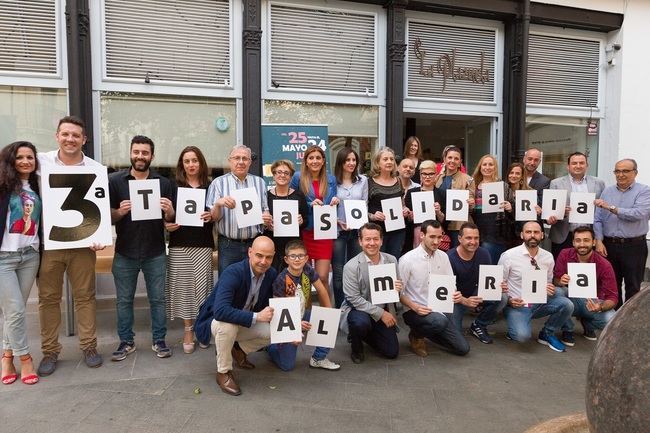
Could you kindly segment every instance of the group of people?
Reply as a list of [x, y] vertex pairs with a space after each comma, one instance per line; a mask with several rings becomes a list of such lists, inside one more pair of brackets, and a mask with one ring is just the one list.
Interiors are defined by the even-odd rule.
[[[647, 253], [645, 238], [650, 212], [650, 188], [636, 182], [637, 163], [627, 158], [615, 164], [616, 185], [605, 187], [603, 182], [587, 175], [587, 156], [577, 152], [568, 157], [568, 175], [551, 181], [536, 170], [542, 157], [538, 149], [528, 149], [522, 163], [511, 164], [504, 183], [503, 213], [482, 213], [482, 186], [498, 180], [498, 162], [492, 154], [482, 157], [472, 176], [465, 173], [460, 149], [451, 145], [444, 149], [441, 164], [421, 159], [421, 144], [415, 136], [407, 140], [403, 159], [399, 163], [392, 148], [380, 148], [373, 157], [369, 175], [360, 174], [361, 159], [353, 148], [343, 148], [337, 155], [332, 174], [327, 172], [326, 153], [316, 145], [305, 150], [300, 172], [290, 160], [277, 160], [270, 166], [275, 185], [268, 189], [264, 179], [249, 172], [253, 158], [249, 147], [237, 144], [228, 155], [229, 172], [210, 181], [205, 157], [199, 148], [189, 145], [179, 155], [174, 183], [152, 169], [154, 141], [138, 134], [130, 142], [130, 167], [109, 175], [111, 219], [117, 233], [112, 271], [116, 289], [117, 332], [120, 342], [110, 359], [118, 363], [136, 350], [133, 305], [139, 272], [144, 275], [151, 316], [152, 349], [160, 359], [173, 355], [165, 341], [167, 318], [184, 321], [183, 351], [188, 354], [215, 341], [217, 352], [217, 383], [225, 393], [236, 395], [241, 392], [232, 373], [233, 361], [242, 369], [255, 368], [246, 355], [265, 347], [271, 360], [282, 370], [294, 369], [297, 343], [270, 344], [269, 324], [274, 314], [269, 297], [300, 297], [303, 332], [309, 330], [312, 285], [322, 306], [342, 309], [341, 328], [348, 332], [353, 363], [364, 362], [364, 342], [386, 358], [398, 357], [396, 310], [370, 303], [369, 266], [393, 262], [397, 268], [396, 285], [413, 353], [427, 356], [426, 338], [456, 355], [466, 355], [470, 349], [461, 329], [464, 313], [478, 311], [469, 331], [484, 344], [493, 342], [487, 330], [502, 310], [508, 322], [507, 338], [524, 342], [531, 337], [530, 319], [549, 316], [537, 339], [557, 352], [574, 343], [572, 313], [581, 319], [585, 337], [595, 340], [595, 330], [604, 327], [622, 301], [622, 279], [627, 300], [640, 289]], [[100, 165], [81, 152], [86, 139], [84, 122], [72, 115], [60, 120], [56, 132], [58, 150], [39, 154], [31, 143], [20, 141], [3, 148], [0, 163], [0, 221], [0, 276], [5, 282], [0, 294], [0, 306], [5, 320], [3, 330], [2, 382], [9, 385], [18, 379], [13, 357], [20, 358], [22, 382], [32, 384], [55, 371], [61, 346], [58, 340], [64, 271], [68, 276], [78, 323], [80, 346], [88, 367], [99, 367], [103, 361], [96, 339], [95, 255], [104, 245], [62, 250], [42, 250], [39, 169], [47, 164], [61, 166]], [[539, 247], [543, 237], [542, 220], [520, 223], [515, 218], [514, 191], [533, 188], [540, 192], [537, 210], [541, 214], [541, 191], [548, 188], [579, 192], [595, 192], [597, 209], [593, 228], [550, 218], [553, 255]], [[157, 179], [160, 184], [162, 219], [132, 220], [129, 180]], [[598, 299], [567, 298], [568, 262], [595, 262], [598, 276]], [[206, 198], [201, 227], [181, 226], [174, 222], [179, 187], [203, 190]], [[25, 304], [37, 274], [42, 360], [35, 372], [26, 337]], [[434, 312], [427, 305], [428, 275], [456, 275], [453, 315]], [[300, 237], [274, 237], [273, 211], [275, 200], [297, 200]], [[254, 188], [263, 212], [261, 225], [238, 227], [234, 190]], [[498, 264], [504, 265], [501, 301], [484, 301], [477, 296], [479, 265]], [[548, 303], [528, 305], [521, 298], [521, 275], [531, 269], [546, 269]], [[314, 208], [323, 205], [337, 205], [338, 238], [314, 238]], [[468, 189], [471, 221], [445, 221], [446, 194], [449, 189]], [[435, 219], [415, 224], [411, 196], [416, 191], [433, 191]], [[404, 229], [387, 231], [381, 200], [399, 198], [407, 225]], [[370, 221], [357, 230], [348, 226], [344, 209], [345, 200], [365, 200]], [[328, 359], [329, 348], [316, 347], [309, 362], [311, 367], [338, 370], [340, 365]], [[216, 239], [219, 277], [213, 289], [212, 255]], [[165, 244], [166, 231], [169, 235], [169, 253]], [[333, 297], [330, 301], [330, 268]]]

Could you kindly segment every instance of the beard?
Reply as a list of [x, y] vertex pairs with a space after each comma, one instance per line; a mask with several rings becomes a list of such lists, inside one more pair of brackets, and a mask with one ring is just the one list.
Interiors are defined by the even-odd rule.
[[[151, 160], [131, 159], [132, 168], [137, 171], [140, 172], [145, 172], [149, 169], [151, 162]], [[139, 168], [139, 167], [135, 165], [138, 163], [143, 163], [144, 167], [143, 168]]]
[[530, 248], [534, 248], [538, 246], [539, 245], [541, 241], [538, 240], [534, 238], [530, 238], [530, 239], [524, 241], [525, 245]]

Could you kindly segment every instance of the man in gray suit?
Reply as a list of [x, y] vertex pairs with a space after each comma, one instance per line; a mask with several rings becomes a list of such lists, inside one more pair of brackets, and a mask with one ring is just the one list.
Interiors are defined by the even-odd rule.
[[586, 155], [580, 152], [575, 152], [568, 156], [568, 175], [551, 180], [550, 189], [567, 190], [567, 198], [564, 219], [558, 220], [554, 217], [550, 217], [546, 222], [551, 225], [550, 233], [550, 237], [552, 244], [551, 251], [555, 260], [562, 249], [573, 247], [573, 229], [584, 224], [570, 224], [567, 217], [571, 209], [569, 206], [570, 200], [570, 196], [572, 192], [586, 192], [595, 193], [595, 199], [599, 198], [606, 184], [602, 180], [586, 174], [588, 167], [588, 163]]
[[541, 162], [542, 155], [541, 151], [535, 148], [529, 148], [524, 155], [523, 162], [525, 169], [525, 175], [529, 186], [533, 189], [537, 190], [538, 200], [538, 205], [542, 206], [542, 201], [543, 189], [549, 189], [550, 179], [536, 170]]
[[[343, 273], [343, 289], [345, 300], [342, 305], [341, 329], [349, 331], [352, 352], [350, 357], [354, 363], [359, 364], [365, 360], [363, 342], [365, 342], [386, 358], [392, 359], [398, 357], [399, 347], [396, 332], [397, 319], [388, 311], [387, 306], [373, 305], [370, 301], [369, 265], [374, 265], [394, 263], [397, 267], [397, 261], [395, 257], [380, 251], [383, 235], [381, 228], [375, 223], [366, 223], [359, 230], [359, 243], [363, 251], [346, 263]], [[402, 290], [402, 283], [398, 278], [395, 282], [395, 287], [398, 292]]]

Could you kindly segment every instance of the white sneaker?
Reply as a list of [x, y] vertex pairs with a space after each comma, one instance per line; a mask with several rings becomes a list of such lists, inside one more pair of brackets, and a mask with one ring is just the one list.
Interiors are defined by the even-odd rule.
[[315, 368], [321, 368], [329, 370], [336, 370], [340, 369], [340, 365], [331, 361], [330, 360], [326, 358], [321, 360], [317, 360], [312, 357], [309, 363], [310, 367]]

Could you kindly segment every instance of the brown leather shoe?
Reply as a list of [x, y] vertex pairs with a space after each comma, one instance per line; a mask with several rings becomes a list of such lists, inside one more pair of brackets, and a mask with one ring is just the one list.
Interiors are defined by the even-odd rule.
[[241, 394], [241, 390], [235, 381], [231, 371], [225, 373], [221, 373], [217, 372], [216, 379], [217, 383], [223, 392], [230, 395], [236, 396]]
[[429, 356], [426, 348], [425, 338], [418, 338], [412, 333], [414, 332], [409, 332], [409, 337], [410, 347], [413, 352], [417, 355], [423, 357]]
[[231, 354], [237, 365], [239, 367], [243, 369], [253, 369], [256, 367], [252, 363], [247, 360], [247, 356], [245, 352], [241, 348], [238, 343], [235, 343], [232, 349]]

